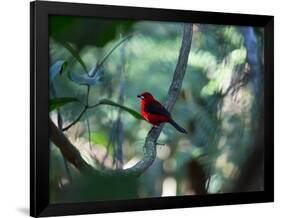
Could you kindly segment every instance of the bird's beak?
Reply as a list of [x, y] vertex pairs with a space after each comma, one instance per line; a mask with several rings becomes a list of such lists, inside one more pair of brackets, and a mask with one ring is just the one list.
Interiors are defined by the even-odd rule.
[[136, 96], [142, 100], [144, 99], [144, 96], [140, 94]]
[[143, 99], [144, 99], [144, 96], [140, 95], [137, 95], [138, 98]]

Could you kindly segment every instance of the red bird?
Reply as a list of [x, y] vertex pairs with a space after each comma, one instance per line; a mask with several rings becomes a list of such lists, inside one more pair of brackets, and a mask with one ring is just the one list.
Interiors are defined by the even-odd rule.
[[186, 130], [178, 125], [172, 118], [170, 113], [167, 110], [161, 103], [154, 99], [154, 97], [148, 92], [144, 92], [139, 95], [136, 96], [141, 99], [141, 113], [144, 118], [150, 123], [155, 126], [159, 126], [161, 123], [166, 122], [170, 123], [172, 125], [180, 132], [187, 134]]

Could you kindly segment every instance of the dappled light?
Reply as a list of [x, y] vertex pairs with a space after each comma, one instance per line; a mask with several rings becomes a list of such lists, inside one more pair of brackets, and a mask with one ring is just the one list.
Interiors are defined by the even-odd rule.
[[[263, 128], [263, 101], [261, 97], [263, 93], [262, 83], [263, 75], [263, 32], [261, 28], [205, 24], [189, 24], [164, 22], [144, 21], [115, 21], [80, 17], [52, 16], [49, 46], [50, 60], [50, 119], [61, 133], [60, 137], [66, 137], [68, 146], [62, 147], [58, 144], [59, 140], [50, 140], [50, 199], [53, 203], [141, 198], [152, 197], [222, 193], [237, 191], [237, 185], [252, 156], [260, 150], [257, 143], [263, 136], [259, 134]], [[160, 102], [167, 107], [168, 92], [180, 61], [181, 48], [187, 43], [183, 33], [191, 26], [192, 31], [185, 34], [192, 37], [191, 48], [187, 52], [187, 65], [183, 72], [184, 78], [180, 80], [179, 91], [175, 102], [169, 109], [171, 116], [188, 134], [181, 133], [169, 123], [151, 130], [152, 125], [144, 119], [140, 111], [140, 101], [136, 96], [145, 91], [150, 92]], [[263, 160], [252, 169], [263, 179]], [[152, 144], [156, 147], [155, 159], [147, 146], [151, 137], [157, 140]], [[263, 181], [259, 180], [251, 186], [257, 191], [263, 189]], [[146, 161], [152, 161], [147, 167], [130, 171]]]

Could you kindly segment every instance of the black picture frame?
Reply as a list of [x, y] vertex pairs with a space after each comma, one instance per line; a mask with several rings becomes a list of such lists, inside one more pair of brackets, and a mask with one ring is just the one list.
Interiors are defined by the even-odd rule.
[[[274, 167], [273, 163], [274, 137], [273, 121], [274, 117], [273, 97], [274, 57], [274, 16], [268, 16], [192, 11], [162, 9], [101, 5], [54, 2], [36, 1], [30, 3], [30, 97], [31, 101], [30, 108], [30, 127], [30, 215], [35, 217], [40, 216], [49, 216], [81, 214], [146, 210], [206, 206], [268, 202], [274, 201]], [[49, 92], [48, 77], [49, 56], [48, 39], [48, 15], [66, 15], [111, 18], [118, 18], [142, 20], [173, 21], [230, 25], [255, 26], [264, 27], [265, 38], [264, 49], [264, 113], [265, 117], [264, 122], [265, 127], [264, 138], [264, 158], [265, 162], [264, 169], [264, 191], [221, 194], [214, 194], [198, 196], [185, 196], [141, 199], [133, 200], [121, 200], [102, 202], [68, 203], [62, 204], [49, 204], [49, 160], [48, 107]]]

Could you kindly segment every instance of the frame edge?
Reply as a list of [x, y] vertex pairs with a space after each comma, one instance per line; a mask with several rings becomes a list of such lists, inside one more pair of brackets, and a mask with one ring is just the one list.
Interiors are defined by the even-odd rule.
[[34, 139], [34, 87], [34, 74], [35, 70], [34, 68], [35, 58], [34, 51], [35, 45], [34, 47], [35, 41], [35, 2], [33, 1], [34, 2], [30, 2], [30, 9], [29, 7], [30, 13], [30, 203], [30, 216], [35, 216], [36, 212], [36, 207], [35, 186], [35, 173], [34, 169], [35, 165], [35, 161], [34, 156], [35, 158]]

